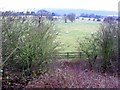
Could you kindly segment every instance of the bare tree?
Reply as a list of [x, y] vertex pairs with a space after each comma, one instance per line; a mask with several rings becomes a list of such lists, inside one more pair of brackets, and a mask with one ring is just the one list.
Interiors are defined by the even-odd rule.
[[65, 13], [64, 16], [65, 23], [67, 23], [67, 17]]
[[73, 13], [71, 13], [67, 15], [67, 17], [71, 22], [75, 21], [75, 14]]

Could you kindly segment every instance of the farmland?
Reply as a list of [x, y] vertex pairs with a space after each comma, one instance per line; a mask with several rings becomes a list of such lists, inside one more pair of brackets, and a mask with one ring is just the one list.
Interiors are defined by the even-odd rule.
[[87, 37], [91, 35], [92, 32], [97, 32], [95, 31], [99, 30], [99, 26], [100, 22], [93, 21], [83, 20], [76, 20], [76, 21], [72, 23], [73, 22], [64, 23], [64, 21], [60, 20], [62, 21], [56, 22], [55, 21], [55, 25], [59, 33], [57, 39], [61, 42], [62, 46], [63, 49], [60, 51], [66, 51], [70, 52], [73, 51], [77, 51], [76, 49], [77, 45], [77, 41], [78, 39], [83, 40], [83, 38], [87, 36]]

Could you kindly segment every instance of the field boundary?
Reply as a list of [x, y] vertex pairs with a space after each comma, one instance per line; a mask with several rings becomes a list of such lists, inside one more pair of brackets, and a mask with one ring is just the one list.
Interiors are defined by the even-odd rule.
[[79, 59], [87, 57], [86, 56], [84, 52], [80, 51], [81, 52], [60, 52], [55, 54], [55, 58], [58, 59]]

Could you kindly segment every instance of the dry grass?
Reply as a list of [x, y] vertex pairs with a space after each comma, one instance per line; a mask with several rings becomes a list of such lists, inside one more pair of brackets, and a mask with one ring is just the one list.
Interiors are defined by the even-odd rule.
[[38, 79], [34, 79], [31, 83], [30, 81], [26, 87], [27, 88], [117, 88], [118, 84], [118, 78], [116, 77], [105, 74], [101, 74], [96, 72], [92, 70], [91, 71], [87, 69], [81, 69], [80, 65], [82, 64], [75, 62], [68, 62], [64, 61], [66, 62], [61, 61], [63, 62], [58, 62], [55, 64], [53, 64], [57, 66], [52, 67], [52, 70], [51, 70], [46, 74], [42, 76], [41, 75]]

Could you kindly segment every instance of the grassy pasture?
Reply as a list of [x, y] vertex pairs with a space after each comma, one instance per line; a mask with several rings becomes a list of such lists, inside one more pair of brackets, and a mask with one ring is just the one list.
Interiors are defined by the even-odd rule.
[[62, 43], [62, 48], [65, 49], [60, 51], [66, 51], [70, 52], [78, 50], [76, 49], [77, 45], [77, 40], [80, 39], [82, 41], [85, 36], [89, 37], [92, 32], [97, 32], [95, 31], [99, 30], [99, 28], [100, 22], [95, 21], [81, 20], [77, 20], [74, 22], [73, 23], [68, 21], [68, 23], [63, 23], [65, 22], [61, 20], [61, 21], [56, 22], [55, 25], [57, 27], [59, 34], [58, 36], [58, 40]]

